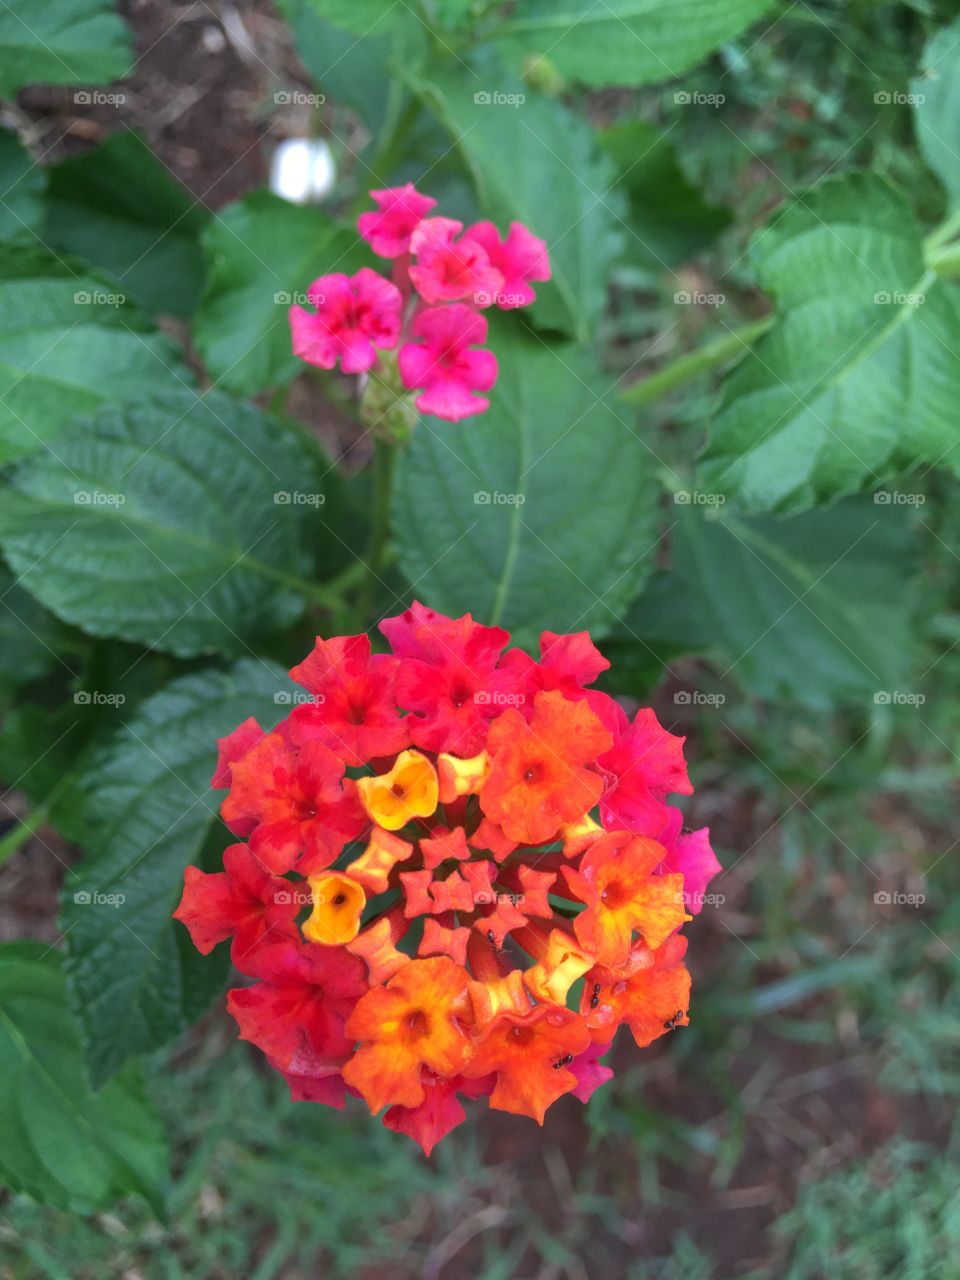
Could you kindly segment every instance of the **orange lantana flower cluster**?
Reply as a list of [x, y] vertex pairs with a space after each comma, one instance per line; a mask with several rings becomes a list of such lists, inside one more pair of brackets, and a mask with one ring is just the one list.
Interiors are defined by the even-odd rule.
[[283, 723], [267, 733], [251, 718], [223, 740], [213, 786], [227, 790], [220, 814], [239, 841], [227, 848], [220, 873], [187, 868], [183, 898], [176, 912], [202, 953], [231, 937], [232, 962], [252, 982], [228, 992], [228, 1006], [244, 1038], [258, 1045], [287, 1080], [293, 1097], [343, 1107], [346, 1092], [361, 1096], [388, 1127], [412, 1135], [427, 1151], [465, 1117], [460, 1098], [487, 1098], [489, 1106], [542, 1120], [548, 1106], [569, 1092], [584, 1101], [614, 1073], [600, 1062], [623, 1022], [641, 1047], [687, 1021], [690, 983], [681, 928], [700, 907], [708, 880], [719, 869], [705, 831], [687, 832], [667, 795], [691, 792], [680, 738], [663, 729], [650, 709], [629, 718], [615, 699], [588, 687], [608, 664], [585, 634], [542, 634], [539, 660], [511, 647], [507, 631], [415, 606], [380, 625], [392, 652], [375, 655], [366, 635], [317, 640], [313, 653], [290, 673], [308, 692]]

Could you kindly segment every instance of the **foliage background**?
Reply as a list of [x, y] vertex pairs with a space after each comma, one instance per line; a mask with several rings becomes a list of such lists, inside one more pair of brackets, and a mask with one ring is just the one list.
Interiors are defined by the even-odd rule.
[[[0, 11], [0, 463], [0, 689], [4, 832], [0, 840], [0, 1165], [5, 1183], [0, 1276], [67, 1280], [335, 1276], [630, 1277], [952, 1277], [960, 1231], [954, 1156], [960, 1022], [956, 852], [958, 612], [956, 203], [960, 192], [960, 36], [946, 0], [493, 5], [322, 0], [183, 6], [19, 0]], [[525, 641], [542, 628], [592, 627], [614, 663], [609, 689], [651, 703], [687, 740], [697, 792], [689, 819], [711, 825], [725, 870], [692, 935], [693, 1025], [642, 1056], [619, 1045], [616, 1080], [585, 1109], [570, 1100], [552, 1110], [542, 1133], [495, 1113], [457, 1131], [430, 1162], [364, 1117], [293, 1104], [234, 1036], [218, 1004], [226, 957], [201, 963], [168, 922], [183, 864], [222, 849], [206, 786], [211, 741], [249, 713], [276, 718], [283, 667], [304, 653], [315, 630], [369, 624], [413, 589], [437, 607], [506, 623]], [[522, 219], [550, 242], [558, 278], [523, 326], [510, 316], [494, 339], [504, 367], [492, 412], [458, 427], [422, 422], [397, 480], [390, 561], [367, 601], [354, 558], [369, 534], [369, 442], [347, 382], [303, 374], [289, 355], [286, 296], [357, 253], [349, 222], [371, 187], [409, 178], [440, 197], [447, 213]], [[326, 138], [337, 157], [338, 187], [323, 209], [288, 206], [263, 190], [275, 142], [306, 132]], [[524, 492], [523, 511], [474, 502], [476, 491]], [[323, 494], [323, 506], [273, 501], [286, 491]], [[522, 106], [475, 101], [475, 94], [523, 94]]]

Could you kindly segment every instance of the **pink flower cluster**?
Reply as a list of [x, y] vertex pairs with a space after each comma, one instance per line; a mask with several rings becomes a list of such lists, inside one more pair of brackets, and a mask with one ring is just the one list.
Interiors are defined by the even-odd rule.
[[339, 364], [344, 373], [363, 373], [376, 366], [379, 351], [398, 349], [398, 368], [404, 388], [419, 392], [414, 404], [421, 411], [453, 422], [486, 411], [490, 401], [482, 394], [494, 386], [498, 370], [496, 355], [483, 347], [489, 326], [481, 312], [492, 305], [507, 310], [529, 305], [537, 297], [531, 282], [551, 279], [547, 245], [516, 221], [502, 240], [493, 222], [479, 222], [465, 229], [458, 220], [427, 216], [437, 203], [409, 183], [402, 187], [370, 192], [378, 210], [362, 213], [357, 221], [360, 233], [378, 256], [393, 260], [392, 280], [367, 267], [350, 276], [338, 272], [321, 276], [310, 285], [306, 296], [314, 311], [295, 305], [290, 310], [293, 353], [308, 363], [328, 370]]

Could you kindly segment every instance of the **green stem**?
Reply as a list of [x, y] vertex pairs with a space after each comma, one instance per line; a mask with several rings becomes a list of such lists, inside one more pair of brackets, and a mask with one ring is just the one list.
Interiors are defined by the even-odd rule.
[[960, 233], [960, 210], [958, 210], [925, 238], [924, 245], [928, 260], [936, 256], [935, 251]]
[[49, 802], [34, 809], [23, 821], [19, 823], [0, 840], [0, 865], [2, 865], [17, 852], [26, 841], [46, 822], [49, 815]]
[[647, 405], [700, 374], [744, 352], [758, 337], [769, 329], [775, 320], [771, 315], [731, 331], [698, 350], [680, 357], [625, 390], [621, 398], [630, 405]]
[[366, 576], [358, 603], [360, 623], [364, 628], [369, 624], [374, 594], [386, 561], [391, 501], [398, 446], [377, 437], [374, 446], [373, 469], [373, 521], [365, 559]]

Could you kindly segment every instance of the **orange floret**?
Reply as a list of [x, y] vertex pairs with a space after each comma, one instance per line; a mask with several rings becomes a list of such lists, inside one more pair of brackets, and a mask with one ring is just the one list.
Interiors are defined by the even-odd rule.
[[312, 915], [303, 923], [302, 930], [308, 941], [329, 946], [342, 945], [354, 940], [359, 932], [361, 917], [367, 900], [362, 885], [348, 875], [337, 872], [325, 872], [307, 878], [313, 902]]
[[418, 751], [412, 749], [401, 752], [389, 772], [381, 775], [360, 778], [356, 783], [363, 807], [374, 822], [389, 831], [397, 831], [413, 818], [431, 816], [436, 810], [439, 800], [438, 773], [427, 757]]

